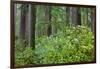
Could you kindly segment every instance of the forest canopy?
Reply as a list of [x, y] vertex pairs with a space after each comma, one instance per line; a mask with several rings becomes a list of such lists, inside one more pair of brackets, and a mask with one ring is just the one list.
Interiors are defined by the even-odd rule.
[[29, 65], [32, 64], [52, 64], [67, 63], [90, 62], [94, 60], [94, 31], [95, 13], [95, 8], [81, 7], [63, 6], [47, 5], [21, 4], [15, 4], [14, 7], [14, 11], [15, 35], [15, 66]]

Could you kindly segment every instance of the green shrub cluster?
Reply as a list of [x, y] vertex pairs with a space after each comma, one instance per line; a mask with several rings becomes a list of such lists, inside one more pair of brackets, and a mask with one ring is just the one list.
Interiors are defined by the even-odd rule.
[[28, 42], [25, 40], [21, 40], [19, 39], [15, 41], [15, 66], [20, 66], [21, 64], [21, 66], [30, 64], [34, 64], [35, 60], [34, 57], [35, 59], [35, 53], [33, 49], [32, 51], [32, 48], [27, 46], [29, 45], [25, 42]]
[[[81, 62], [88, 62], [93, 61], [94, 58], [93, 54], [94, 56], [94, 36], [92, 32], [86, 27], [82, 26], [76, 26], [78, 27], [67, 28], [67, 27], [62, 30], [58, 30], [58, 32], [54, 35], [52, 35], [48, 37], [46, 36], [36, 37], [35, 42], [35, 50], [32, 50], [29, 46], [29, 48], [26, 47], [22, 52], [17, 50], [16, 49], [16, 53], [15, 57], [16, 61], [15, 60], [16, 65], [34, 64], [45, 64], [58, 63], [56, 64], [62, 63], [66, 63]], [[15, 47], [19, 47], [18, 45]]]

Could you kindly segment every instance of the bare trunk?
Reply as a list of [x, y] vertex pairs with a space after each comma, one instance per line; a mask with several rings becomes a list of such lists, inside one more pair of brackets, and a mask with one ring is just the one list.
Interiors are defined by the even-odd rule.
[[49, 37], [52, 33], [52, 31], [51, 28], [52, 30], [51, 23], [51, 7], [50, 6], [46, 6], [45, 11], [45, 21], [47, 24], [47, 34]]
[[92, 24], [91, 28], [92, 32], [94, 32], [94, 28], [95, 18], [95, 12], [93, 7], [91, 10], [91, 26]]
[[[21, 8], [22, 6], [21, 10], [21, 14], [20, 23], [20, 37], [21, 39], [25, 39], [25, 33], [26, 23], [25, 19], [26, 21], [26, 9], [25, 11], [26, 5], [22, 5]], [[23, 7], [24, 7], [24, 8], [23, 9]]]
[[36, 17], [36, 7], [35, 6], [30, 4], [29, 7], [29, 15], [28, 19], [29, 27], [29, 46], [33, 48], [34, 50], [35, 48], [35, 29]]
[[81, 18], [80, 9], [75, 7], [70, 7], [70, 23], [74, 26], [81, 25]]
[[70, 7], [66, 7], [66, 26], [70, 26], [70, 17], [69, 19], [70, 15]]

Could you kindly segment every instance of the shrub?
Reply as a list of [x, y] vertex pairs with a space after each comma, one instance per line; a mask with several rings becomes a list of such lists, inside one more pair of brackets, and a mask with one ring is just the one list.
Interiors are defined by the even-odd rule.
[[44, 37], [46, 36], [40, 37], [38, 38], [37, 36], [36, 41], [36, 49], [35, 51], [38, 56], [36, 57], [40, 57], [37, 59], [41, 62], [37, 62], [40, 63], [46, 64], [51, 63], [66, 63], [77, 62], [84, 61], [82, 62], [86, 61], [89, 62], [87, 61], [92, 61], [94, 59], [93, 52], [94, 52], [93, 45], [94, 41], [93, 43], [94, 40], [92, 39], [94, 39], [93, 34], [87, 27], [80, 26], [76, 27], [63, 29], [63, 31], [59, 31], [56, 35], [56, 36], [53, 35], [49, 37]]
[[35, 57], [34, 54], [35, 56], [34, 49], [33, 51], [31, 47], [28, 47], [28, 44], [26, 42], [28, 41], [24, 40], [19, 40], [21, 39], [15, 41], [16, 46], [15, 44], [15, 62], [16, 66], [23, 65], [33, 64], [35, 61]]
[[[88, 62], [92, 61], [94, 58], [93, 53], [94, 55], [94, 46], [93, 48], [94, 43], [94, 39], [93, 35], [94, 36], [92, 32], [86, 27], [82, 26], [76, 26], [78, 27], [67, 28], [67, 27], [62, 30], [59, 30], [56, 34], [52, 35], [49, 37], [46, 36], [36, 37], [35, 42], [35, 50], [33, 50], [29, 47], [25, 47], [23, 51], [23, 49], [24, 48], [20, 49], [22, 46], [17, 44], [20, 44], [20, 42], [16, 41], [16, 48], [19, 48], [20, 50], [17, 49], [16, 52], [15, 56], [16, 62], [15, 60], [16, 65], [20, 65], [33, 64], [46, 64], [57, 63], [57, 64], [61, 63], [65, 63], [82, 62], [86, 62], [84, 61]], [[22, 51], [20, 51], [21, 49]]]

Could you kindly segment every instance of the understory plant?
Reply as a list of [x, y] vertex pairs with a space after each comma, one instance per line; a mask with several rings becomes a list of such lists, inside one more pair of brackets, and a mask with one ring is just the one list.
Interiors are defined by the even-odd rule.
[[[17, 49], [16, 52], [15, 59], [17, 60], [15, 61], [16, 65], [34, 64], [50, 64], [54, 63], [53, 64], [65, 63], [82, 62], [90, 62], [94, 60], [94, 37], [93, 32], [92, 32], [87, 28], [89, 27], [80, 26], [76, 26], [78, 27], [74, 27], [70, 28], [66, 27], [62, 30], [58, 30], [56, 34], [49, 36], [49, 37], [44, 35], [44, 36], [39, 37], [35, 37], [35, 49], [33, 50], [29, 47], [25, 47], [25, 48], [22, 52]], [[18, 42], [18, 39], [16, 42], [16, 48], [21, 47]]]

